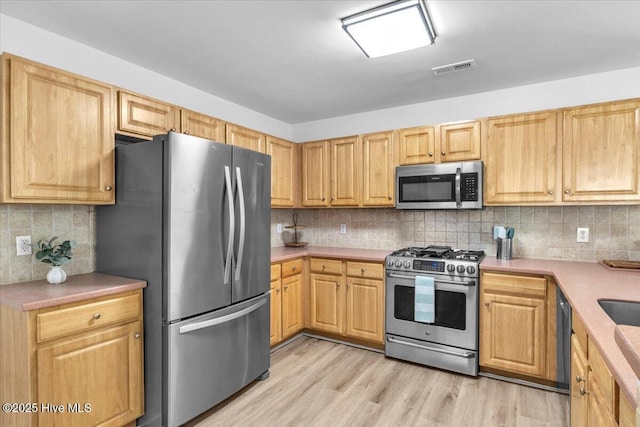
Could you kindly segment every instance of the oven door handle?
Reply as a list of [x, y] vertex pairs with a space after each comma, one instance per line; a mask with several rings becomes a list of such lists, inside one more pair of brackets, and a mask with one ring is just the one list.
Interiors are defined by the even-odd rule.
[[[476, 281], [472, 280], [468, 282], [459, 282], [440, 280], [434, 280], [434, 283], [440, 283], [453, 285], [464, 286], [476, 286]], [[387, 277], [402, 279], [404, 279], [415, 280], [415, 276], [399, 275], [400, 274], [387, 273]]]
[[395, 339], [391, 337], [387, 337], [387, 341], [393, 343], [417, 348], [421, 349], [455, 356], [463, 358], [470, 359], [475, 357], [475, 353], [470, 351], [468, 352], [461, 353], [449, 350], [434, 348], [420, 345]]

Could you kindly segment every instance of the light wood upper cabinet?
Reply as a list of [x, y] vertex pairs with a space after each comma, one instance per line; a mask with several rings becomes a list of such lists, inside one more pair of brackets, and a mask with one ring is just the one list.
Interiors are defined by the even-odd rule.
[[233, 124], [227, 123], [226, 126], [226, 143], [232, 145], [264, 153], [265, 151], [265, 144], [266, 136], [256, 131]]
[[225, 143], [225, 122], [216, 118], [191, 111], [182, 109], [180, 112], [180, 129], [182, 133], [188, 134], [210, 140]]
[[0, 203], [103, 204], [114, 204], [114, 131], [112, 117], [114, 91], [112, 87], [95, 81], [7, 54], [2, 54], [2, 127], [0, 159], [1, 178], [0, 189]]
[[418, 127], [406, 129], [401, 129], [398, 134], [398, 165], [426, 164], [435, 162], [435, 128], [432, 126]]
[[266, 153], [271, 155], [271, 207], [294, 207], [297, 199], [296, 195], [298, 178], [297, 145], [294, 143], [270, 136], [266, 136]]
[[540, 379], [553, 381], [556, 377], [555, 353], [555, 285], [549, 284], [546, 277], [518, 275], [488, 272], [482, 272], [480, 284], [480, 367], [494, 369], [507, 373], [512, 373]]
[[381, 132], [379, 133], [363, 135], [362, 139], [363, 149], [363, 183], [362, 206], [394, 206], [395, 167], [394, 164], [394, 132]]
[[564, 110], [563, 161], [563, 201], [631, 201], [640, 200], [640, 100], [626, 101]]
[[558, 188], [560, 176], [559, 169], [560, 155], [558, 137], [559, 129], [556, 110], [547, 112], [491, 118], [487, 120], [486, 133], [483, 143], [484, 177], [484, 201], [486, 205], [513, 204], [534, 204], [538, 203], [551, 204], [560, 200]]
[[328, 206], [329, 200], [328, 201], [330, 182], [329, 141], [322, 141], [302, 144], [302, 206], [313, 207]]
[[479, 121], [444, 124], [439, 126], [439, 142], [440, 140], [439, 162], [465, 161], [470, 160], [479, 160], [481, 156], [481, 122]]
[[145, 137], [149, 139], [156, 135], [165, 134], [171, 130], [180, 132], [180, 112], [179, 108], [170, 104], [166, 103], [122, 90], [118, 90], [118, 130], [122, 133], [139, 137]]
[[361, 176], [360, 159], [360, 141], [358, 137], [349, 137], [349, 138], [330, 140], [330, 154], [331, 164], [330, 168], [331, 180], [330, 185], [331, 191], [330, 206], [358, 206], [360, 197], [359, 185]]

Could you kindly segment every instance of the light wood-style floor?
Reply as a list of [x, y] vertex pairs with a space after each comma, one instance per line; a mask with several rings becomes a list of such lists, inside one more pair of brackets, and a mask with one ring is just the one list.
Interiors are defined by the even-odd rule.
[[273, 352], [271, 358], [270, 378], [262, 382], [255, 382], [213, 409], [188, 423], [189, 427], [234, 426], [282, 426], [327, 427], [390, 426], [394, 427], [417, 426], [491, 426], [519, 427], [532, 426], [569, 426], [568, 410], [569, 400], [567, 395], [537, 389], [483, 377], [473, 378], [387, 358], [382, 354], [345, 345], [307, 337], [302, 337]]

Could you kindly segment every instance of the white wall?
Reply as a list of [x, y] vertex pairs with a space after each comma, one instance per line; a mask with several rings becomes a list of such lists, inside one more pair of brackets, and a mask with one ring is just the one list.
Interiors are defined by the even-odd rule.
[[292, 139], [292, 128], [289, 124], [209, 94], [177, 81], [64, 37], [55, 34], [0, 13], [0, 52], [8, 52], [38, 62], [72, 72], [187, 108], [199, 112], [286, 139]]
[[373, 111], [293, 125], [293, 140], [300, 142], [409, 127], [474, 119], [492, 116], [557, 108], [631, 98], [640, 97], [640, 67], [565, 79], [447, 99]]

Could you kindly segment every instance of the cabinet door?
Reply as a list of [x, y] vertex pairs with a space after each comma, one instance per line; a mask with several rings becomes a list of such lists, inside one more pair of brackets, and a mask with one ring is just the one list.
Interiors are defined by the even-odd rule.
[[180, 114], [181, 120], [180, 131], [183, 133], [223, 143], [225, 142], [225, 122], [216, 118], [202, 114], [187, 110], [181, 110]]
[[450, 162], [457, 161], [476, 160], [480, 159], [481, 140], [480, 125], [480, 121], [446, 124], [439, 127], [440, 162]]
[[361, 175], [360, 168], [360, 145], [358, 137], [353, 137], [334, 140], [330, 141], [331, 161], [330, 171], [331, 175], [331, 196], [330, 205], [335, 206], [358, 206], [359, 202], [359, 184]]
[[328, 206], [329, 182], [329, 150], [327, 141], [315, 142], [302, 144], [302, 206]]
[[340, 334], [344, 333], [343, 332], [344, 291], [341, 285], [342, 280], [342, 276], [310, 274], [310, 320], [312, 329]]
[[608, 409], [599, 389], [597, 381], [593, 381], [593, 372], [589, 371], [588, 375], [589, 389], [589, 401], [588, 406], [587, 427], [618, 427], [618, 423], [613, 415]]
[[124, 133], [134, 135], [138, 137], [146, 137], [150, 139], [153, 136], [166, 133], [171, 130], [179, 131], [180, 123], [180, 112], [177, 107], [149, 98], [121, 90], [118, 91], [118, 130]]
[[571, 427], [582, 427], [587, 426], [588, 406], [588, 394], [587, 383], [588, 365], [583, 351], [574, 333], [571, 338], [571, 371], [570, 394]]
[[295, 184], [297, 180], [297, 170], [296, 147], [294, 143], [273, 137], [267, 135], [266, 142], [266, 153], [271, 155], [271, 207], [294, 207], [296, 198], [295, 195]]
[[558, 190], [559, 166], [559, 147], [557, 139], [557, 112], [551, 112], [492, 118], [487, 121], [487, 129], [483, 147], [485, 190], [485, 204], [544, 203], [548, 204], [559, 201]]
[[282, 339], [288, 338], [304, 328], [304, 317], [302, 299], [302, 276], [298, 274], [293, 276], [282, 279]]
[[112, 116], [114, 90], [110, 86], [12, 56], [6, 54], [3, 58], [3, 101], [2, 116], [3, 124], [1, 162], [2, 173], [0, 199], [2, 203], [114, 204], [114, 132]]
[[253, 130], [239, 126], [227, 123], [226, 126], [226, 143], [232, 145], [264, 153], [265, 151], [265, 135]]
[[375, 280], [359, 278], [347, 277], [346, 306], [346, 335], [377, 342], [382, 344], [384, 335], [384, 288], [382, 280]]
[[271, 281], [271, 292], [270, 299], [271, 303], [270, 324], [270, 345], [273, 346], [282, 340], [282, 317], [281, 280], [279, 279]]
[[546, 374], [546, 304], [544, 300], [486, 293], [482, 293], [480, 311], [480, 365], [485, 367], [494, 368], [541, 378]]
[[362, 204], [365, 206], [394, 206], [394, 200], [393, 196], [394, 192], [395, 172], [393, 158], [393, 132], [384, 132], [382, 133], [363, 135], [363, 191]]
[[104, 330], [40, 347], [37, 352], [38, 380], [38, 401], [53, 405], [61, 405], [65, 410], [58, 413], [39, 411], [39, 426], [76, 426], [99, 425], [120, 426], [134, 420], [143, 414], [143, 395], [142, 322], [137, 321], [125, 325]]
[[398, 165], [408, 165], [434, 163], [435, 159], [435, 128], [430, 127], [419, 127], [400, 130], [398, 137], [398, 148], [399, 154]]
[[640, 200], [640, 100], [572, 109], [564, 111], [563, 162], [563, 201], [621, 201]]

